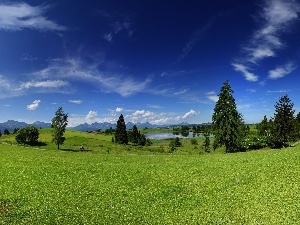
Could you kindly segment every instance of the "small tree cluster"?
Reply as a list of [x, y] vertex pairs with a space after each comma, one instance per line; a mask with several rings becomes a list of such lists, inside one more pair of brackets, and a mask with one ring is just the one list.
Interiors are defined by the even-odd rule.
[[143, 133], [142, 135], [135, 124], [132, 129], [132, 130], [127, 131], [128, 137], [129, 142], [130, 142], [137, 145], [143, 146], [147, 145], [148, 146], [152, 144], [151, 140], [146, 138], [146, 137]]
[[36, 145], [38, 142], [39, 135], [39, 131], [36, 127], [32, 126], [29, 126], [25, 128], [22, 128], [18, 130], [15, 138], [17, 143], [20, 144]]
[[169, 145], [169, 147], [170, 147], [172, 152], [174, 152], [175, 151], [177, 147], [181, 147], [182, 145], [182, 144], [179, 137], [174, 138], [176, 139], [172, 139]]
[[4, 129], [3, 134], [5, 135], [9, 135], [10, 133], [8, 129]]
[[259, 149], [265, 147], [277, 148], [281, 148], [287, 146], [292, 142], [296, 141], [299, 137], [300, 131], [300, 112], [295, 118], [294, 114], [295, 110], [293, 110], [293, 104], [287, 95], [285, 95], [280, 98], [278, 102], [276, 102], [275, 109], [274, 117], [269, 120], [265, 115], [263, 119], [256, 127], [258, 131], [258, 136], [254, 136], [247, 138], [246, 143], [246, 147], [249, 149]]

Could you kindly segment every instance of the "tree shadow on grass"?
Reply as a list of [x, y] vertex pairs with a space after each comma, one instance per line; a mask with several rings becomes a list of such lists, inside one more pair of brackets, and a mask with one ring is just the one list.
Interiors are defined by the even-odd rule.
[[35, 146], [39, 146], [37, 147], [42, 146], [46, 146], [48, 145], [44, 142], [39, 142], [34, 145]]
[[86, 149], [76, 149], [64, 148], [60, 148], [61, 151], [72, 152], [92, 152], [92, 150]]

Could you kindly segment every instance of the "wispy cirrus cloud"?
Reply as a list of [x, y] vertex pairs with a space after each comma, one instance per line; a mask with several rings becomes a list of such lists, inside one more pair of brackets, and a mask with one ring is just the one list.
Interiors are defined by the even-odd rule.
[[159, 105], [151, 104], [147, 104], [148, 109], [149, 108], [160, 109], [165, 108]]
[[[289, 0], [265, 0], [258, 17], [261, 23], [260, 28], [254, 31], [249, 41], [244, 45], [242, 50], [243, 56], [237, 59], [232, 64], [235, 71], [241, 72], [248, 81], [258, 81], [258, 76], [253, 73], [249, 72], [253, 66], [257, 66], [258, 62], [262, 61], [264, 59], [277, 56], [278, 51], [286, 47], [286, 45], [282, 39], [282, 34], [290, 32], [292, 26], [291, 25], [299, 19], [298, 15], [300, 11], [300, 6], [297, 1]], [[281, 72], [275, 69], [269, 72], [269, 78], [280, 76]]]
[[286, 93], [292, 91], [290, 90], [268, 90], [267, 93]]
[[175, 63], [179, 62], [180, 61], [185, 58], [188, 54], [195, 46], [201, 39], [205, 33], [206, 32], [213, 26], [215, 20], [220, 17], [224, 15], [222, 14], [218, 14], [220, 15], [216, 15], [211, 18], [210, 19], [204, 26], [199, 29], [196, 29], [182, 50], [181, 55], [180, 55]]
[[270, 70], [268, 74], [268, 78], [274, 80], [284, 77], [289, 74], [296, 69], [296, 66], [292, 63], [288, 63], [284, 65], [276, 68], [277, 69], [271, 70]]
[[10, 89], [11, 88], [11, 84], [7, 78], [5, 76], [1, 75], [0, 76], [0, 86], [2, 90], [3, 88], [6, 89]]
[[103, 36], [103, 38], [109, 42], [113, 42], [114, 38], [118, 35], [119, 35], [123, 33], [128, 37], [131, 38], [133, 34], [133, 28], [132, 30], [133, 23], [131, 17], [127, 15], [125, 15], [118, 13], [109, 13], [102, 10], [98, 10], [97, 12], [103, 17], [107, 20], [108, 24], [109, 24], [110, 30], [106, 32]]
[[34, 61], [39, 59], [36, 57], [34, 57], [27, 53], [24, 53], [21, 59], [23, 61]]
[[256, 81], [258, 80], [258, 76], [248, 71], [250, 70], [245, 66], [241, 64], [235, 63], [233, 63], [232, 66], [233, 66], [235, 71], [241, 72], [244, 76], [246, 80], [251, 81]]
[[78, 104], [82, 104], [83, 101], [81, 100], [69, 100], [70, 103]]
[[60, 80], [48, 80], [44, 81], [30, 81], [22, 83], [21, 84], [19, 88], [19, 90], [33, 88], [58, 88], [68, 86], [69, 84], [68, 82]]
[[36, 79], [45, 79], [54, 78], [60, 80], [64, 80], [71, 85], [76, 81], [86, 82], [99, 88], [104, 92], [113, 93], [117, 93], [124, 97], [130, 96], [136, 93], [145, 92], [148, 86], [152, 81], [151, 77], [147, 77], [142, 81], [138, 81], [130, 76], [127, 76], [113, 73], [113, 72], [105, 74], [97, 69], [97, 64], [87, 64], [80, 59], [70, 58], [52, 62], [45, 68], [39, 71], [34, 72], [32, 75], [36, 77]]
[[246, 60], [255, 63], [265, 58], [272, 57], [276, 56], [276, 51], [280, 49], [286, 47], [280, 37], [282, 33], [288, 32], [292, 25], [298, 18], [298, 14], [300, 11], [300, 7], [298, 2], [291, 0], [266, 0], [261, 12], [260, 13], [260, 18], [262, 22], [261, 28], [255, 31], [248, 45], [243, 49], [247, 52]]
[[42, 30], [59, 31], [66, 30], [67, 28], [49, 19], [44, 15], [50, 7], [45, 5], [37, 6], [31, 6], [23, 2], [19, 3], [0, 3], [0, 29], [5, 30], [11, 30], [16, 31], [26, 29]]

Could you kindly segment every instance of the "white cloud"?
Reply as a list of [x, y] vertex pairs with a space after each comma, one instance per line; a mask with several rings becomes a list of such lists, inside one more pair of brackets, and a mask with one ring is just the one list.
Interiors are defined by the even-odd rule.
[[275, 51], [283, 47], [285, 47], [279, 37], [281, 33], [285, 32], [289, 29], [291, 24], [298, 19], [298, 13], [300, 12], [300, 8], [299, 4], [295, 1], [289, 0], [266, 0], [266, 3], [261, 12], [260, 17], [263, 22], [261, 28], [254, 32], [254, 34], [249, 46], [245, 48], [248, 53], [250, 57], [249, 60], [255, 63], [260, 60], [268, 57], [272, 57], [276, 55]]
[[20, 89], [38, 88], [58, 88], [66, 86], [68, 86], [68, 82], [60, 80], [48, 80], [44, 81], [31, 81], [23, 83], [22, 82], [19, 88]]
[[200, 114], [194, 110], [191, 109], [191, 110], [183, 115], [179, 115], [175, 116], [174, 113], [162, 113], [158, 114], [154, 112], [143, 110], [137, 110], [130, 115], [126, 115], [126, 120], [130, 121], [134, 123], [140, 122], [143, 123], [148, 122], [152, 124], [173, 124], [181, 122], [185, 122], [187, 119], [191, 117]]
[[23, 61], [34, 61], [38, 59], [37, 57], [34, 57], [29, 54], [25, 53], [24, 53], [21, 59]]
[[275, 52], [271, 49], [268, 47], [261, 47], [263, 48], [258, 47], [258, 48], [249, 49], [251, 52], [251, 61], [252, 59], [254, 63], [255, 62], [261, 59], [263, 59], [267, 57], [271, 57], [275, 56]]
[[[250, 72], [249, 64], [257, 65], [258, 62], [264, 59], [277, 56], [277, 51], [286, 47], [284, 43], [281, 39], [283, 33], [286, 33], [290, 31], [293, 23], [299, 19], [298, 15], [300, 12], [300, 6], [297, 1], [289, 0], [265, 0], [265, 4], [263, 6], [259, 15], [259, 18], [261, 22], [260, 28], [254, 31], [252, 37], [244, 47], [242, 51], [244, 56], [240, 57], [236, 62], [243, 62], [243, 64], [237, 63], [232, 63], [232, 65], [236, 71], [242, 72], [247, 81], [257, 81], [259, 77]], [[275, 71], [268, 77], [280, 77], [281, 71]]]
[[219, 98], [217, 94], [213, 91], [212, 91], [210, 92], [209, 92], [206, 94], [208, 99], [214, 102], [217, 102]]
[[198, 115], [199, 114], [195, 111], [191, 109], [189, 112], [187, 112], [183, 117], [182, 115], [182, 119], [186, 119], [192, 116]]
[[159, 109], [164, 108], [162, 106], [158, 105], [156, 105], [148, 104], [147, 107], [152, 108]]
[[44, 13], [50, 8], [44, 5], [42, 6], [31, 6], [25, 3], [6, 4], [2, 3], [0, 5], [0, 29], [5, 30], [20, 30], [24, 29], [47, 30], [59, 31], [66, 30], [66, 27], [60, 25], [44, 16]]
[[3, 88], [7, 89], [11, 88], [11, 85], [9, 81], [2, 75], [0, 75], [0, 87]]
[[249, 72], [247, 67], [241, 64], [234, 64], [233, 62], [232, 66], [234, 67], [235, 71], [242, 72], [246, 79], [246, 80], [251, 81], [256, 81], [258, 80], [258, 76], [254, 74]]
[[144, 115], [146, 111], [144, 110], [138, 110], [136, 111], [132, 114], [132, 115], [136, 117], [136, 116], [140, 116]]
[[87, 120], [92, 120], [96, 118], [97, 116], [97, 112], [95, 111], [89, 111], [88, 115], [86, 117]]
[[289, 90], [277, 90], [271, 91], [273, 90], [268, 90], [267, 93], [286, 93], [291, 91]]
[[178, 91], [173, 94], [175, 95], [181, 95], [186, 93], [190, 90], [188, 88], [184, 88], [184, 89]]
[[33, 103], [28, 105], [27, 106], [27, 110], [36, 110], [39, 106], [39, 105], [41, 102], [41, 100], [37, 100], [33, 101]]
[[83, 103], [82, 102], [82, 100], [69, 100], [70, 103], [79, 104]]
[[115, 111], [118, 112], [122, 112], [123, 110], [123, 108], [121, 108], [117, 107]]
[[79, 80], [82, 82], [87, 82], [100, 88], [105, 92], [113, 92], [118, 93], [124, 97], [126, 97], [140, 92], [144, 92], [152, 79], [148, 77], [143, 81], [138, 81], [129, 76], [120, 75], [116, 74], [105, 74], [97, 69], [97, 64], [92, 65], [88, 65], [79, 59], [69, 58], [68, 59], [51, 62], [48, 67], [36, 72], [31, 74], [39, 78], [47, 79], [52, 78], [68, 80], [71, 84], [74, 81]]
[[273, 79], [273, 80], [281, 78], [289, 74], [295, 69], [296, 69], [296, 68], [293, 63], [289, 63], [283, 66], [275, 68], [277, 69], [271, 70], [269, 71], [268, 76], [269, 79]]

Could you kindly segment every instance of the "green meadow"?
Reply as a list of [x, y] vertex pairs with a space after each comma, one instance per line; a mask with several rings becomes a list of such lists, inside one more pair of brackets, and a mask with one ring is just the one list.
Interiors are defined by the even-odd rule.
[[[0, 224], [189, 224], [297, 224], [300, 220], [300, 146], [276, 150], [262, 150], [231, 154], [223, 154], [221, 150], [205, 155], [201, 149], [202, 138], [197, 138], [199, 145], [191, 145], [189, 139], [182, 141], [184, 146], [179, 148], [173, 153], [169, 153], [168, 141], [155, 141], [151, 147], [122, 146], [111, 143], [111, 135], [93, 134], [67, 130], [65, 144], [61, 146], [61, 150], [57, 150], [55, 145], [51, 143], [50, 129], [41, 129], [40, 134], [40, 145], [35, 147], [16, 146], [13, 135], [0, 137]], [[80, 150], [80, 145], [84, 145], [85, 150]]]

